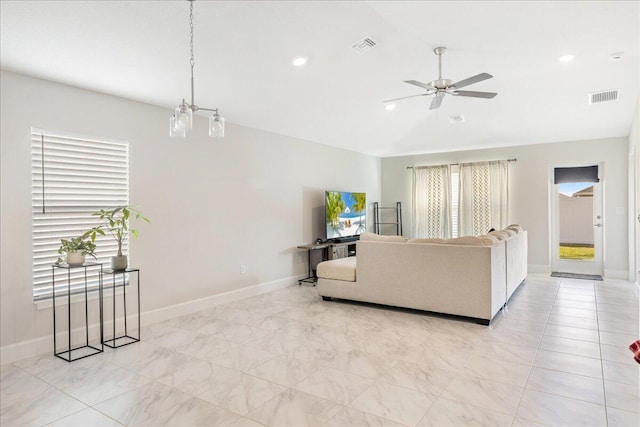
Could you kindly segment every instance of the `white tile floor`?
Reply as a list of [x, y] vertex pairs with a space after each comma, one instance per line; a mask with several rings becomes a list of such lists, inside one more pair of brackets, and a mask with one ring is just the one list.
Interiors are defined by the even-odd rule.
[[0, 418], [1, 426], [117, 426], [121, 425], [174, 426], [425, 426], [491, 425], [508, 426], [640, 426], [640, 370], [626, 346], [639, 337], [639, 299], [636, 285], [622, 281], [596, 282], [554, 278], [532, 275], [491, 327], [448, 318], [358, 304], [321, 301], [314, 288], [295, 286], [143, 328], [142, 342], [68, 364], [47, 354], [1, 367]]

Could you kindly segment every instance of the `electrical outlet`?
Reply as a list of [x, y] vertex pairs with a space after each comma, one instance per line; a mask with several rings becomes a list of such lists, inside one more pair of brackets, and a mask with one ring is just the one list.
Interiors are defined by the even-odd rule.
[[244, 265], [240, 265], [240, 274], [242, 275], [246, 274], [246, 266]]

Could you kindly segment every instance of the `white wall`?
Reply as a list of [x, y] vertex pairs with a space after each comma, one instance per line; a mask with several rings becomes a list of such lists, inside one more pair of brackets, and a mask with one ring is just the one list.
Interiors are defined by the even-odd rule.
[[[227, 123], [226, 136], [222, 141], [208, 138], [206, 117], [195, 118], [193, 135], [182, 141], [168, 138], [168, 120], [171, 110], [2, 71], [1, 78], [1, 257], [1, 347], [46, 336], [51, 333], [51, 309], [37, 309], [32, 300], [31, 277], [30, 126], [130, 141], [131, 201], [152, 219], [152, 224], [139, 226], [141, 237], [131, 243], [131, 265], [141, 268], [142, 311], [146, 312], [258, 284], [285, 279], [294, 284], [294, 278], [306, 273], [306, 252], [295, 249], [297, 245], [311, 242], [324, 234], [324, 189], [366, 192], [369, 204], [380, 199], [381, 162], [378, 158]], [[247, 275], [240, 275], [240, 264], [246, 265]]]
[[511, 222], [521, 224], [529, 233], [529, 263], [531, 271], [549, 271], [549, 213], [548, 174], [550, 165], [604, 162], [604, 179], [603, 183], [605, 206], [604, 220], [605, 274], [611, 277], [628, 277], [628, 243], [629, 237], [627, 217], [628, 183], [627, 138], [607, 139], [569, 142], [466, 151], [386, 158], [382, 159], [382, 200], [386, 205], [400, 200], [404, 207], [404, 221], [407, 225], [405, 235], [411, 232], [411, 172], [406, 166], [431, 165], [463, 162], [517, 158], [517, 162], [510, 163], [510, 212]]
[[640, 97], [639, 95], [637, 105], [629, 136], [629, 195], [629, 233], [632, 238], [629, 245], [629, 278], [635, 280], [636, 284], [640, 285]]

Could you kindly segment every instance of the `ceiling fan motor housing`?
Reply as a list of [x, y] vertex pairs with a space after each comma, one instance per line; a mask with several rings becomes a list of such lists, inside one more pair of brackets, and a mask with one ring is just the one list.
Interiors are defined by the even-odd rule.
[[430, 82], [429, 85], [436, 89], [440, 90], [444, 90], [447, 89], [454, 83], [453, 80], [447, 79], [438, 79]]

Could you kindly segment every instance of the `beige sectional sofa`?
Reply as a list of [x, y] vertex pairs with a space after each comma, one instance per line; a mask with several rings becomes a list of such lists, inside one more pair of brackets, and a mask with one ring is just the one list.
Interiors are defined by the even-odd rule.
[[[466, 237], [444, 241], [440, 239], [408, 239], [395, 236], [379, 236], [364, 232], [357, 244], [357, 257], [344, 258], [320, 263], [317, 268], [319, 295], [326, 299], [334, 298], [366, 302], [443, 313], [472, 318], [483, 324], [488, 324], [504, 305], [526, 275], [526, 249], [524, 256], [524, 271], [522, 262], [521, 245], [526, 246], [526, 232], [521, 231], [494, 236]], [[514, 255], [508, 257], [510, 250]]]
[[506, 249], [506, 289], [507, 287], [506, 302], [510, 299], [519, 286], [525, 281], [528, 273], [528, 233], [520, 228], [519, 231], [505, 239]]

